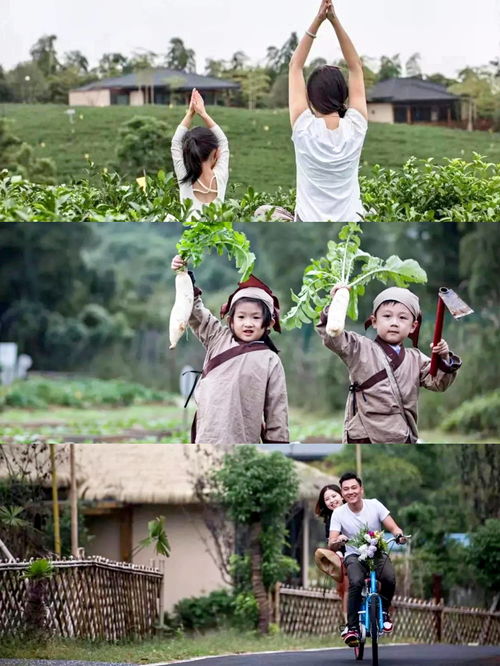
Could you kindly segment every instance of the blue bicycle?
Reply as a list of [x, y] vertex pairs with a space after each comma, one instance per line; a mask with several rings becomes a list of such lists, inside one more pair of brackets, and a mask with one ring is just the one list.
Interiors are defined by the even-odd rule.
[[[365, 585], [363, 591], [363, 600], [361, 609], [359, 612], [359, 629], [360, 637], [359, 646], [355, 647], [354, 650], [356, 660], [362, 660], [364, 655], [364, 650], [367, 637], [371, 637], [372, 651], [372, 666], [378, 666], [379, 662], [378, 657], [378, 646], [379, 638], [383, 635], [384, 631], [383, 627], [384, 623], [382, 600], [378, 591], [379, 585], [375, 571], [370, 571], [370, 577], [365, 579]], [[388, 544], [393, 544], [397, 538], [392, 538], [387, 541]], [[403, 535], [406, 539], [410, 539], [412, 535]], [[390, 547], [389, 552], [393, 549]]]

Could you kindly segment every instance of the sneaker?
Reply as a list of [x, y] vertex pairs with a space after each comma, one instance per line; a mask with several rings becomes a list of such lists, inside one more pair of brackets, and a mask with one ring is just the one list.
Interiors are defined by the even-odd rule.
[[354, 648], [359, 646], [360, 642], [359, 634], [357, 630], [352, 628], [347, 628], [347, 631], [343, 637], [345, 644], [349, 647]]
[[384, 613], [384, 615], [383, 630], [384, 634], [390, 634], [393, 630], [393, 623], [390, 617], [389, 613]]
[[349, 630], [349, 629], [348, 625], [345, 625], [345, 626], [342, 630], [340, 634], [341, 638], [344, 639]]

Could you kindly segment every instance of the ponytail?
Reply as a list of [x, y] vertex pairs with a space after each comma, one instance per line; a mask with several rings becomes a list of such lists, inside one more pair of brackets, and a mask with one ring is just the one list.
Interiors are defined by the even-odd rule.
[[279, 354], [279, 350], [271, 339], [270, 335], [266, 332], [261, 339], [269, 348], [269, 349], [277, 354]]
[[217, 149], [219, 145], [216, 136], [210, 129], [203, 127], [196, 127], [186, 133], [182, 142], [183, 155], [183, 162], [187, 173], [181, 181], [183, 184], [187, 182], [194, 184], [200, 176], [202, 172], [202, 165], [209, 157], [213, 150]]

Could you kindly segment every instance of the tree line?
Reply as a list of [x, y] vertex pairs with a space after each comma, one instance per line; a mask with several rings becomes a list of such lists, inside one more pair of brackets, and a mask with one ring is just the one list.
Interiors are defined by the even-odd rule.
[[[59, 55], [56, 48], [57, 35], [42, 35], [30, 49], [31, 59], [20, 63], [7, 72], [0, 65], [0, 102], [67, 104], [69, 91], [94, 81], [160, 67], [192, 73], [196, 72], [196, 52], [187, 46], [180, 37], [171, 37], [164, 54], [145, 49], [138, 50], [127, 56], [119, 52], [108, 52], [103, 54], [95, 67], [90, 67], [88, 59], [81, 50], [72, 50]], [[263, 107], [273, 108], [286, 106], [288, 101], [288, 63], [298, 43], [297, 33], [293, 31], [281, 47], [269, 46], [264, 57], [255, 65], [243, 50], [238, 50], [229, 59], [206, 59], [203, 74], [240, 83], [240, 90], [228, 92], [226, 102], [233, 106], [245, 106], [251, 109]], [[453, 93], [470, 96], [474, 101], [479, 116], [500, 122], [500, 62], [498, 58], [481, 67], [464, 67], [453, 79], [440, 73], [424, 74], [421, 67], [421, 54], [415, 53], [403, 64], [399, 53], [392, 56], [382, 55], [379, 59], [362, 57], [367, 88], [382, 80], [404, 76], [418, 78], [443, 85]], [[308, 70], [328, 62], [323, 58], [317, 58], [309, 64]], [[342, 67], [346, 65], [341, 59], [331, 63]]]

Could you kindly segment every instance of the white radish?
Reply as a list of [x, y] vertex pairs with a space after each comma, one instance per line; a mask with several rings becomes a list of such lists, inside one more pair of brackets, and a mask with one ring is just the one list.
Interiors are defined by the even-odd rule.
[[328, 313], [326, 329], [326, 333], [332, 337], [335, 337], [339, 335], [343, 332], [345, 326], [345, 322], [350, 296], [348, 287], [339, 287], [335, 292]]
[[178, 342], [187, 328], [189, 319], [193, 308], [194, 298], [194, 293], [192, 281], [187, 271], [183, 270], [176, 271], [175, 284], [175, 301], [171, 311], [169, 325], [170, 349], [175, 348]]

